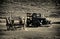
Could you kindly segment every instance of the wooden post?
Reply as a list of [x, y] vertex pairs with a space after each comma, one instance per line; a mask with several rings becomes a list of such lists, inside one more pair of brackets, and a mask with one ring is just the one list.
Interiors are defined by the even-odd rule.
[[22, 21], [23, 19], [23, 30], [25, 30], [25, 18], [23, 17]]
[[24, 20], [24, 24], [23, 28], [25, 31], [25, 18], [22, 20]]

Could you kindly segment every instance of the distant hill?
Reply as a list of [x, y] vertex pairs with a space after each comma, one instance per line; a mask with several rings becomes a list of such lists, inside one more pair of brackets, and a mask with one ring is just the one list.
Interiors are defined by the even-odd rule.
[[[2, 16], [10, 16], [11, 13], [13, 16], [26, 16], [26, 15], [24, 15], [24, 13], [27, 13], [29, 12], [32, 13], [35, 12], [35, 13], [40, 13], [45, 15], [49, 15], [52, 11], [55, 10], [56, 7], [55, 6], [54, 0], [53, 1], [52, 0], [2, 0], [0, 1], [0, 15], [2, 15]], [[23, 15], [22, 15], [23, 14]]]

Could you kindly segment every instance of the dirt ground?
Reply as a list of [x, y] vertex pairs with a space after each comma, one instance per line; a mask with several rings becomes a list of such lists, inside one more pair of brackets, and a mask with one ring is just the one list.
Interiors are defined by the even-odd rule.
[[20, 30], [20, 28], [14, 31], [0, 31], [0, 39], [60, 39], [60, 24], [53, 24], [48, 26], [51, 26], [49, 27], [40, 27], [30, 28], [32, 27], [28, 28], [29, 27], [25, 28], [25, 30]]

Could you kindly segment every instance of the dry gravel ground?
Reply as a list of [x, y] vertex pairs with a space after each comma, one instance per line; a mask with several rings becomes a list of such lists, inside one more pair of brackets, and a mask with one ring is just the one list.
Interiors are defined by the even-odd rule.
[[0, 39], [60, 39], [60, 24], [54, 24], [50, 25], [50, 27], [39, 27], [31, 28], [27, 28], [24, 30], [16, 29], [18, 30], [12, 31], [0, 31]]

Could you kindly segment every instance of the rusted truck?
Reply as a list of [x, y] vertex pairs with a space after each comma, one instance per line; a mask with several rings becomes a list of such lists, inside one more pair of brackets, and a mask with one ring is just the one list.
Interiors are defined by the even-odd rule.
[[27, 27], [31, 27], [29, 26], [34, 27], [38, 27], [38, 26], [50, 24], [50, 21], [45, 18], [42, 18], [40, 13], [27, 13]]

